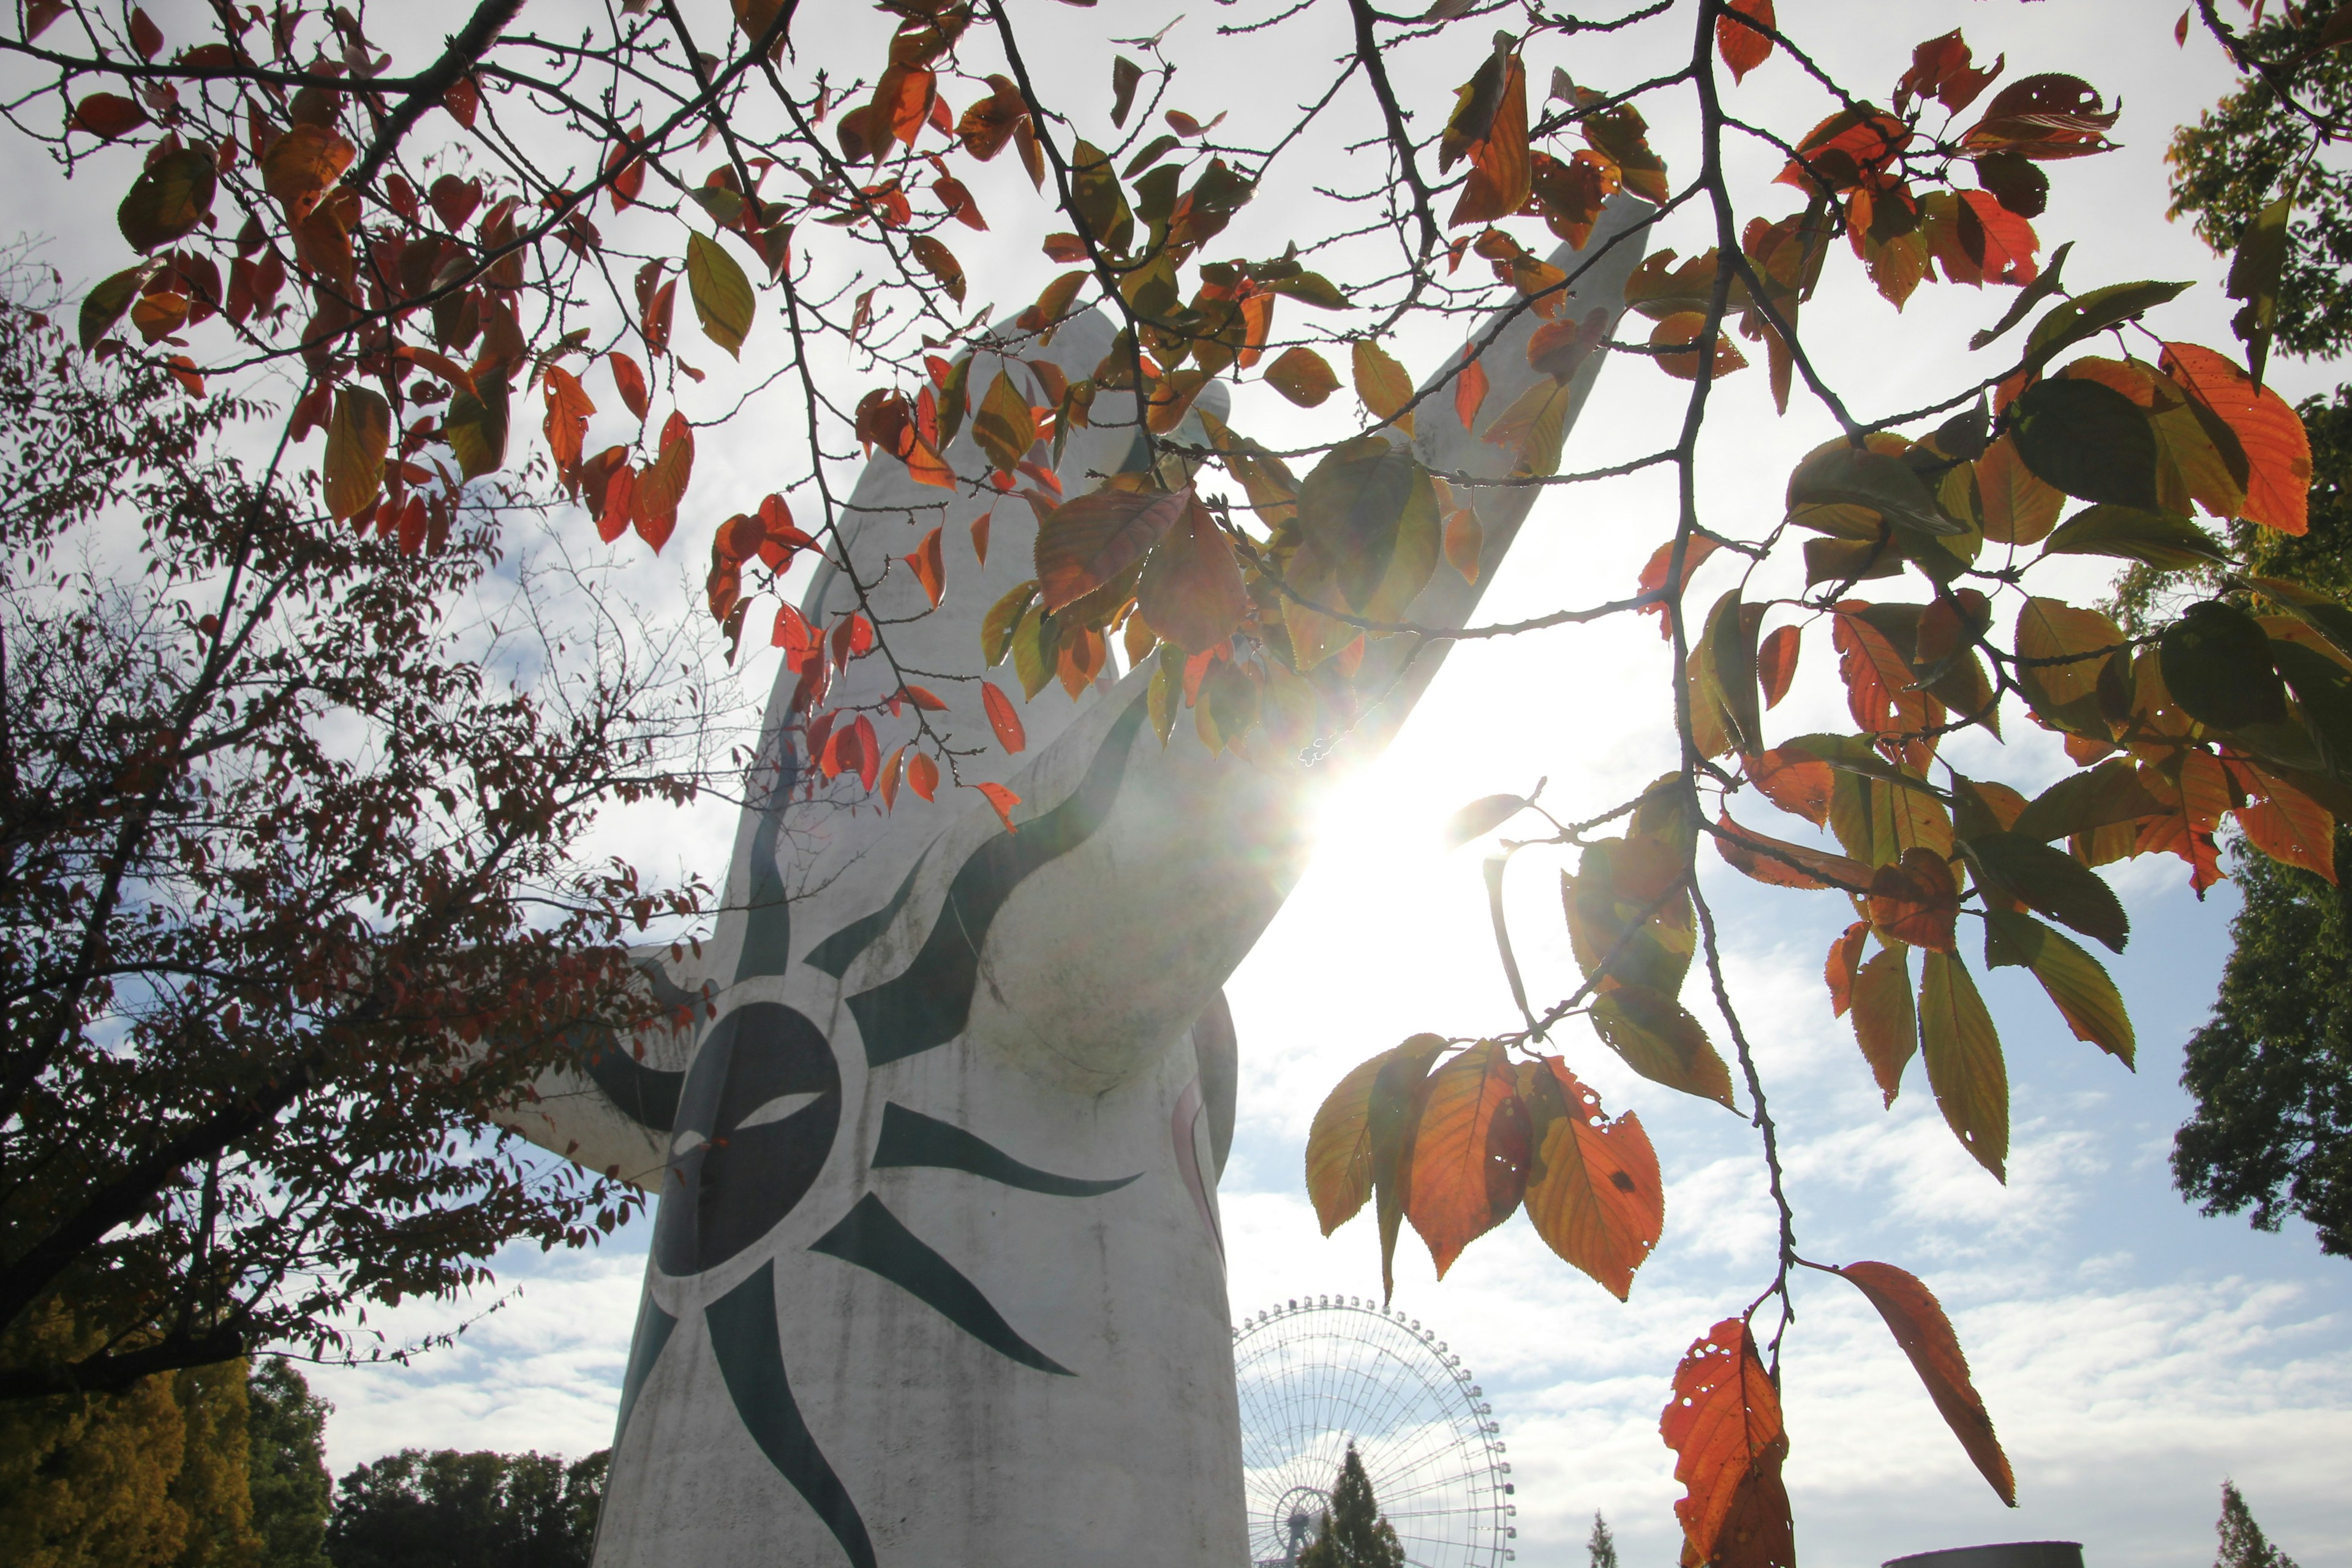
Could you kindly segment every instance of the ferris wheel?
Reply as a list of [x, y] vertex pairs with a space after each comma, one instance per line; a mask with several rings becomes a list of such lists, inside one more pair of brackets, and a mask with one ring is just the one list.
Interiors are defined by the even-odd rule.
[[1378, 1502], [1415, 1568], [1491, 1568], [1514, 1558], [1514, 1485], [1491, 1405], [1458, 1357], [1418, 1321], [1358, 1299], [1325, 1297], [1288, 1300], [1244, 1320], [1234, 1332], [1251, 1553], [1255, 1568], [1288, 1568], [1313, 1540], [1349, 1442], [1357, 1447]]

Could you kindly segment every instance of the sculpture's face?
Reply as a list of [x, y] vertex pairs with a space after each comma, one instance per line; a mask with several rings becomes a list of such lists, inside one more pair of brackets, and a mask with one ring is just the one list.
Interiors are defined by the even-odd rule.
[[773, 1229], [809, 1192], [832, 1148], [844, 1099], [839, 1067], [823, 1032], [803, 1014], [776, 1002], [751, 1002], [725, 1014], [698, 1048], [684, 1086], [675, 1135], [669, 1187], [663, 1195], [654, 1244], [656, 1266], [674, 1278], [698, 1274], [730, 1259]]

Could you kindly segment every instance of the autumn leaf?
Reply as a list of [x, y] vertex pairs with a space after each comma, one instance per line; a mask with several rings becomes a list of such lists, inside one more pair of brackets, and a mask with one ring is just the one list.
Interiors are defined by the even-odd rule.
[[216, 164], [209, 149], [193, 148], [163, 153], [140, 174], [118, 209], [118, 226], [124, 239], [141, 253], [151, 252], [193, 233], [210, 213], [216, 183]]
[[1964, 964], [1953, 954], [1932, 951], [1925, 955], [1918, 1005], [1920, 1038], [1931, 1086], [1948, 1125], [1969, 1152], [1998, 1179], [2005, 1182], [2005, 1163], [2009, 1143], [2009, 1089], [2000, 1045], [1993, 1023]]
[[974, 786], [996, 814], [1008, 835], [1016, 834], [1018, 830], [1012, 819], [1012, 808], [1020, 803], [1021, 797], [1003, 784], [992, 783], [982, 783]]
[[1773, 709], [1785, 697], [1792, 683], [1801, 650], [1801, 628], [1792, 625], [1777, 628], [1763, 637], [1759, 647], [1758, 669], [1765, 710]]
[[1888, 1108], [1896, 1100], [1904, 1070], [1918, 1047], [1918, 1032], [1906, 949], [1885, 946], [1854, 972], [1851, 993], [1851, 1018], [1857, 1043]]
[[1947, 953], [1955, 951], [1955, 922], [1959, 906], [1959, 890], [1948, 863], [1929, 850], [1915, 848], [1905, 851], [1898, 863], [1879, 866], [1874, 873], [1867, 900], [1871, 923], [1885, 940]]
[[1138, 587], [1138, 603], [1143, 614], [1161, 637], [1196, 655], [1224, 644], [1240, 626], [1249, 601], [1234, 550], [1205, 507], [1187, 491], [1181, 518], [1170, 527], [1146, 562]]
[[1391, 1288], [1391, 1268], [1395, 1237], [1404, 1212], [1403, 1184], [1412, 1152], [1420, 1084], [1446, 1043], [1440, 1036], [1420, 1034], [1358, 1066], [1328, 1095], [1310, 1129], [1307, 1163], [1309, 1191], [1326, 1236], [1360, 1210], [1368, 1194], [1378, 1194], [1384, 1294]]
[[1294, 405], [1311, 407], [1321, 405], [1339, 387], [1339, 379], [1320, 355], [1303, 346], [1295, 346], [1277, 357], [1264, 373], [1266, 382]]
[[577, 378], [561, 366], [549, 365], [541, 381], [546, 405], [545, 434], [559, 474], [570, 475], [579, 468], [587, 420], [596, 408]]
[[2222, 353], [2193, 344], [2167, 342], [2159, 363], [2164, 372], [2227, 426], [2238, 437], [2250, 466], [2243, 514], [2248, 520], [2284, 533], [2301, 536], [2308, 528], [2308, 495], [2312, 476], [2309, 439], [2297, 413], [2272, 388], [2256, 389], [2251, 376]]
[[2023, 966], [2034, 974], [2077, 1038], [2115, 1055], [2128, 1067], [2134, 1063], [2136, 1040], [2125, 1005], [2114, 983], [2095, 958], [2063, 935], [2023, 913], [1995, 909], [1986, 913], [1986, 966]]
[[1376, 343], [1367, 339], [1359, 339], [1351, 346], [1351, 361], [1355, 389], [1366, 407], [1380, 420], [1394, 423], [1409, 436], [1412, 431], [1412, 416], [1398, 416], [1415, 394], [1410, 373]]
[[1748, 759], [1746, 766], [1751, 783], [1776, 805], [1819, 826], [1827, 825], [1835, 773], [1825, 761], [1801, 748], [1783, 746]]
[[1770, 55], [1775, 43], [1769, 36], [1743, 24], [1742, 17], [1750, 17], [1766, 27], [1776, 26], [1773, 0], [1730, 0], [1716, 22], [1717, 45], [1724, 63], [1738, 81]]
[[933, 607], [938, 607], [943, 596], [945, 584], [942, 543], [942, 528], [935, 527], [926, 536], [918, 549], [904, 558], [920, 584]]
[[1008, 753], [1018, 753], [1025, 748], [1025, 731], [1021, 720], [1012, 702], [993, 682], [983, 680], [981, 684], [984, 709], [998, 742]]
[[648, 392], [644, 374], [634, 359], [625, 353], [614, 349], [606, 355], [609, 369], [625, 406], [641, 422], [646, 418], [649, 405]]
[[997, 372], [985, 396], [971, 416], [971, 435], [998, 471], [1011, 474], [1026, 456], [1037, 438], [1034, 418], [1028, 401], [1003, 370]]
[[1686, 1490], [1674, 1506], [1685, 1535], [1685, 1563], [1752, 1565], [1756, 1568], [1794, 1568], [1793, 1531], [1781, 1469], [1789, 1447], [1778, 1397], [1744, 1320], [1726, 1319], [1692, 1344], [1675, 1373], [1672, 1399], [1661, 1416], [1661, 1436], [1677, 1457], [1674, 1477]]
[[1465, 430], [1473, 429], [1489, 386], [1489, 380], [1482, 360], [1474, 358], [1464, 363], [1454, 377], [1454, 405], [1457, 416]]
[[1637, 1116], [1630, 1110], [1612, 1121], [1601, 1109], [1598, 1095], [1575, 1078], [1559, 1057], [1548, 1057], [1518, 1068], [1535, 1143], [1524, 1193], [1528, 1216], [1538, 1234], [1559, 1257], [1588, 1274], [1622, 1301], [1628, 1298], [1633, 1276], [1662, 1236], [1664, 1201], [1657, 1157]]
[[685, 264], [691, 299], [705, 335], [734, 357], [738, 356], [754, 320], [756, 302], [749, 279], [739, 264], [718, 239], [690, 230]]
[[1444, 550], [1446, 561], [1466, 582], [1476, 583], [1480, 574], [1484, 545], [1483, 527], [1474, 507], [1463, 507], [1454, 510], [1446, 520], [1444, 536]]
[[1408, 1217], [1429, 1247], [1440, 1279], [1470, 1241], [1502, 1222], [1518, 1205], [1525, 1184], [1529, 1154], [1529, 1118], [1517, 1092], [1517, 1078], [1500, 1043], [1488, 1042], [1462, 1052], [1427, 1078], [1415, 1131], [1406, 1205]]
[[331, 515], [339, 520], [353, 518], [373, 505], [382, 487], [384, 460], [390, 439], [390, 410], [383, 396], [370, 389], [348, 385], [336, 391], [322, 466], [325, 500]]
[[918, 752], [908, 760], [906, 771], [908, 787], [926, 802], [933, 800], [940, 775], [937, 763], [926, 753]]
[[1969, 1457], [2005, 1504], [2016, 1507], [2015, 1479], [1980, 1396], [1974, 1387], [1966, 1357], [1943, 1308], [1927, 1286], [1908, 1272], [1888, 1264], [1864, 1260], [1834, 1270], [1857, 1287], [1878, 1310]]

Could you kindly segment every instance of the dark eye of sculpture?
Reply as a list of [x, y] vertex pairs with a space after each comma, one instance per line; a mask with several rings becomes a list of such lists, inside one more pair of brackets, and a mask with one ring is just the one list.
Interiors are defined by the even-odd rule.
[[658, 1268], [674, 1277], [699, 1273], [725, 1261], [764, 1235], [792, 1211], [814, 1183], [830, 1150], [839, 1120], [842, 1094], [837, 1063], [823, 1033], [806, 1016], [783, 1005], [762, 1002], [741, 1006], [719, 1020], [696, 1058], [681, 1097], [669, 1176], [654, 1243]]

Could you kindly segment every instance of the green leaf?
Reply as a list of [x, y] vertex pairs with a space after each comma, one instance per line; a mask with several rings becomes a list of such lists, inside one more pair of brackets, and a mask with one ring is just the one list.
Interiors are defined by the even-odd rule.
[[502, 371], [495, 371], [478, 376], [473, 393], [459, 389], [453, 395], [444, 422], [444, 437], [458, 459], [464, 478], [471, 479], [503, 467], [509, 431], [509, 389]]
[[[1308, 542], [1330, 565], [1349, 609], [1370, 615], [1375, 601], [1400, 607], [1424, 584], [1434, 564], [1434, 552], [1419, 564], [1417, 582], [1391, 582], [1392, 565], [1412, 575], [1422, 534], [1433, 542], [1440, 529], [1437, 503], [1428, 473], [1409, 450], [1395, 447], [1379, 435], [1345, 442], [1329, 453], [1305, 479], [1299, 494], [1299, 523]], [[1400, 542], [1412, 537], [1417, 548], [1401, 552]]]
[[373, 504], [382, 487], [384, 457], [389, 446], [390, 415], [383, 396], [361, 385], [337, 388], [328, 426], [322, 473], [324, 498], [331, 515], [339, 521], [354, 517]]
[[1859, 967], [1852, 987], [1851, 1020], [1858, 1045], [1882, 1092], [1885, 1105], [1890, 1108], [1897, 1097], [1902, 1075], [1918, 1047], [1917, 1026], [1906, 946], [1885, 947]]
[[2227, 279], [2227, 297], [2244, 302], [2231, 324], [2236, 334], [2247, 346], [2253, 390], [2258, 396], [2262, 388], [2268, 354], [2275, 330], [2281, 281], [2289, 245], [2289, 224], [2295, 195], [2291, 185], [2285, 193], [2262, 209], [2242, 233]]
[[2139, 782], [2137, 768], [2126, 759], [2112, 759], [2062, 779], [2031, 802], [2010, 827], [2014, 834], [2045, 843], [2106, 826], [2137, 820], [2164, 809]]
[[1124, 56], [1114, 58], [1112, 71], [1114, 100], [1111, 116], [1114, 126], [1123, 127], [1125, 120], [1132, 106], [1136, 90], [1144, 74], [1142, 68]]
[[1012, 634], [1012, 654], [1015, 673], [1024, 689], [1024, 699], [1033, 699], [1055, 678], [1058, 661], [1059, 636], [1050, 617], [1034, 603], [1022, 613]]
[[1113, 252], [1125, 252], [1133, 235], [1133, 216], [1107, 153], [1082, 140], [1076, 142], [1071, 158], [1071, 206], [1074, 214], [1099, 243]]
[[1986, 958], [1987, 967], [2024, 966], [2033, 973], [2078, 1038], [2096, 1046], [2133, 1067], [2136, 1048], [2135, 1037], [2123, 999], [2105, 970], [2095, 958], [2067, 938], [2025, 914], [1995, 910], [1987, 913]]
[[2190, 284], [2146, 281], [2105, 286], [2066, 300], [2038, 321], [2029, 336], [2023, 358], [2026, 366], [2038, 370], [2058, 353], [2177, 297]]
[[79, 311], [79, 336], [81, 347], [88, 352], [122, 318], [154, 268], [144, 262], [113, 275], [99, 283], [85, 300]]
[[1701, 647], [1711, 668], [1725, 714], [1735, 731], [1734, 744], [1743, 752], [1759, 752], [1764, 751], [1756, 634], [1762, 614], [1748, 615], [1742, 604], [1740, 591], [1736, 587], [1723, 595], [1706, 618]]
[[1305, 304], [1326, 310], [1344, 310], [1349, 308], [1346, 297], [1339, 288], [1320, 274], [1309, 271], [1301, 271], [1288, 276], [1261, 279], [1261, 287], [1269, 292], [1295, 299]]
[[1410, 1183], [1410, 1164], [1418, 1110], [1417, 1089], [1437, 1056], [1445, 1048], [1444, 1040], [1434, 1035], [1417, 1035], [1392, 1050], [1375, 1077], [1367, 1103], [1367, 1130], [1381, 1252], [1384, 1292], [1392, 1293], [1392, 1258]]
[[198, 227], [210, 211], [215, 189], [217, 166], [215, 154], [207, 148], [188, 148], [161, 156], [140, 174], [118, 209], [118, 226], [124, 237], [137, 251], [150, 252], [181, 238]]
[[1839, 443], [1807, 458], [1790, 478], [1787, 499], [1790, 512], [1804, 505], [1855, 505], [1875, 511], [1891, 522], [1931, 535], [1948, 536], [1969, 531], [1965, 525], [1947, 515], [1917, 472], [1897, 457]]
[[2062, 378], [2036, 382], [2011, 405], [2011, 432], [2019, 455], [2032, 472], [2063, 491], [2086, 500], [2112, 502], [2150, 511], [2159, 509], [2156, 483], [2157, 439], [2146, 414], [2126, 395], [2088, 379]]
[[1017, 584], [1000, 598], [984, 616], [981, 634], [981, 643], [985, 668], [993, 668], [1002, 662], [1011, 650], [1014, 632], [1023, 616], [1036, 600], [1038, 585], [1034, 579]]
[[1927, 952], [1919, 999], [1920, 1034], [1929, 1080], [1948, 1126], [1973, 1158], [2005, 1184], [2005, 1163], [2009, 1142], [2009, 1089], [2000, 1040], [1989, 1014], [1965, 965], [1954, 955]]
[[2340, 780], [2352, 784], [2352, 675], [2324, 653], [2293, 641], [2272, 642], [2271, 656], [2277, 671], [2284, 677], [2303, 711], [2305, 724], [2317, 747], [2325, 767]]
[[2059, 526], [2043, 543], [2044, 553], [2095, 554], [2141, 562], [2161, 570], [2180, 570], [2229, 562], [2226, 549], [2187, 517], [2103, 503], [2083, 510]]
[[2178, 707], [2201, 723], [2225, 731], [2282, 721], [2286, 718], [2285, 693], [2273, 667], [2273, 644], [2256, 620], [2231, 606], [2214, 600], [2192, 605], [2179, 621], [2164, 629], [2158, 639], [2159, 665], [2165, 685]]
[[1176, 150], [1181, 145], [1180, 139], [1171, 134], [1163, 134], [1148, 142], [1129, 162], [1124, 171], [1126, 177], [1132, 179], [1168, 153]]
[[1729, 1072], [1696, 1019], [1676, 1002], [1643, 986], [1622, 986], [1596, 997], [1591, 1016], [1597, 1032], [1639, 1074], [1668, 1088], [1733, 1107]]
[[2039, 839], [2014, 831], [1986, 834], [1961, 842], [1960, 848], [1978, 876], [1990, 888], [2089, 936], [2120, 953], [2128, 940], [2129, 920], [2111, 887], [2074, 857]]
[[1973, 333], [1969, 343], [1971, 350], [1980, 350], [2011, 330], [2044, 300], [2058, 290], [2062, 269], [2074, 242], [2070, 240], [2059, 246], [2052, 254], [2040, 274], [2021, 290], [1994, 327]]
[[1036, 437], [1034, 420], [1028, 401], [1003, 370], [999, 370], [971, 420], [971, 435], [997, 470], [1010, 474], [1027, 455]]
[[719, 241], [697, 231], [689, 233], [686, 266], [691, 299], [705, 335], [736, 358], [754, 320], [755, 300], [746, 274]]

